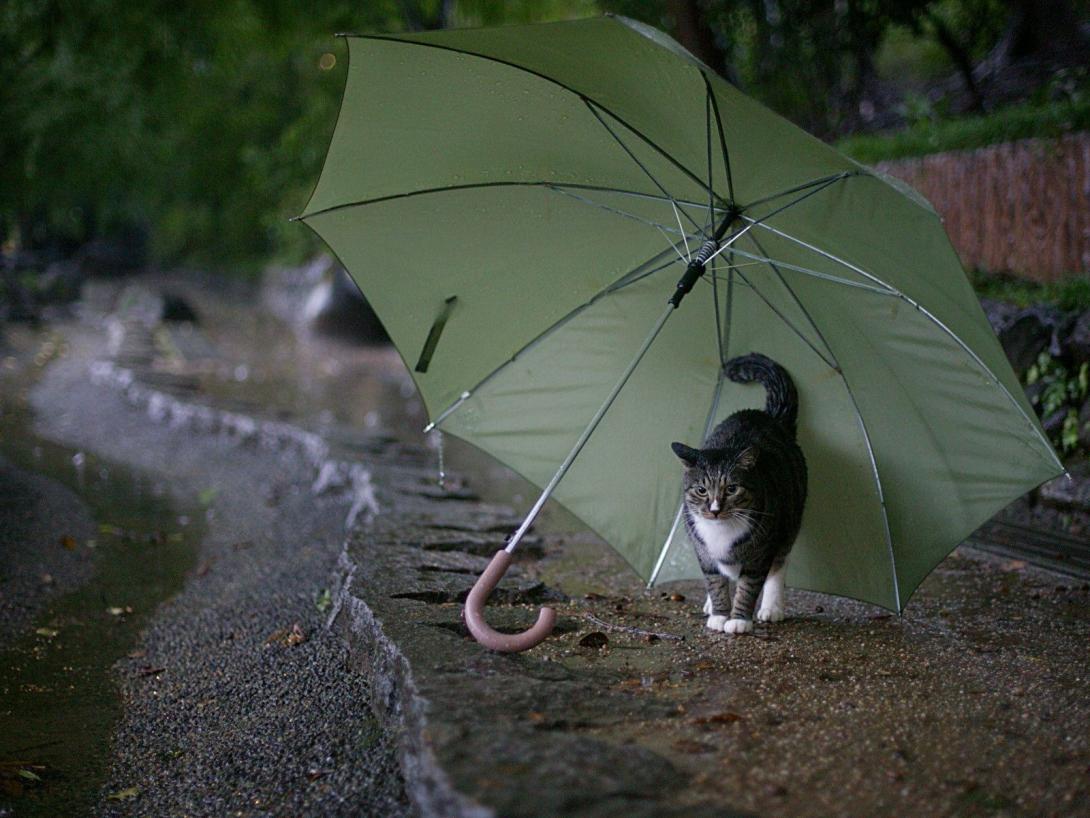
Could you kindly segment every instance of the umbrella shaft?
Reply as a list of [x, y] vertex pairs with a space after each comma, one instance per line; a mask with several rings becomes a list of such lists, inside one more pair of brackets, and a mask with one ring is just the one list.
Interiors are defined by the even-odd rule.
[[659, 318], [642, 344], [638, 352], [580, 436], [519, 527], [512, 536], [505, 549], [508, 553], [512, 553], [535, 520], [560, 481], [564, 477], [593, 433], [604, 417], [664, 326], [675, 307], [671, 302]]

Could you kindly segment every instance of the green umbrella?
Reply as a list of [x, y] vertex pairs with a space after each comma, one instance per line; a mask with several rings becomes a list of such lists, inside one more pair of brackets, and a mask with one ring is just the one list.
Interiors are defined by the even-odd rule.
[[669, 442], [698, 444], [714, 423], [742, 407], [763, 407], [762, 388], [723, 380], [723, 361], [756, 350], [784, 364], [800, 394], [799, 436], [810, 467], [810, 497], [786, 578], [793, 586], [862, 599], [899, 612], [922, 579], [957, 543], [1012, 499], [1063, 471], [986, 320], [933, 208], [914, 191], [841, 155], [747, 97], [661, 33], [628, 19], [609, 17], [548, 24], [393, 35], [346, 35], [351, 60], [341, 110], [322, 174], [302, 218], [330, 246], [370, 301], [409, 366], [434, 426], [480, 447], [545, 491], [471, 600], [467, 616], [473, 632], [498, 649], [519, 649], [547, 633], [551, 612], [545, 612], [532, 639], [501, 638], [479, 617], [479, 608], [518, 541], [550, 495], [598, 532], [650, 583], [701, 576], [680, 520], [680, 469]]

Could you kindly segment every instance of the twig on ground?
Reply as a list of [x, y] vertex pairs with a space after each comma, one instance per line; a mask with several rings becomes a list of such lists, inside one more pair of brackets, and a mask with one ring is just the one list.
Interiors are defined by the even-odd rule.
[[645, 637], [651, 636], [665, 640], [684, 641], [684, 636], [661, 632], [651, 631], [629, 626], [610, 623], [604, 621], [591, 614], [584, 614], [585, 618], [592, 623], [607, 630], [618, 632], [622, 632]]

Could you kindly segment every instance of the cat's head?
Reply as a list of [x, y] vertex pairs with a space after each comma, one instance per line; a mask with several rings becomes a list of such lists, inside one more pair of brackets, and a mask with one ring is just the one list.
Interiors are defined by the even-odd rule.
[[725, 520], [745, 517], [747, 511], [753, 507], [754, 495], [750, 475], [756, 463], [756, 451], [751, 447], [738, 452], [713, 449], [695, 449], [675, 441], [670, 445], [684, 465], [683, 483], [685, 502], [691, 512], [704, 518]]

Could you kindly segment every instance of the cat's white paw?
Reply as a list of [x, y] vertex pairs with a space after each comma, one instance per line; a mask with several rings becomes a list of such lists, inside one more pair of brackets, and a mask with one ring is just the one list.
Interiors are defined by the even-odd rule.
[[706, 599], [703, 608], [703, 613], [706, 615], [711, 615], [713, 612], [712, 602], [710, 598], [710, 595], [706, 595]]
[[728, 619], [722, 625], [723, 632], [729, 634], [739, 634], [752, 632], [754, 623], [750, 620], [738, 619]]
[[783, 604], [781, 600], [774, 600], [767, 604], [763, 603], [757, 612], [756, 617], [757, 621], [764, 622], [779, 622], [784, 620], [785, 614]]
[[722, 631], [728, 620], [728, 616], [716, 615], [709, 615], [706, 623], [706, 627], [711, 630]]

